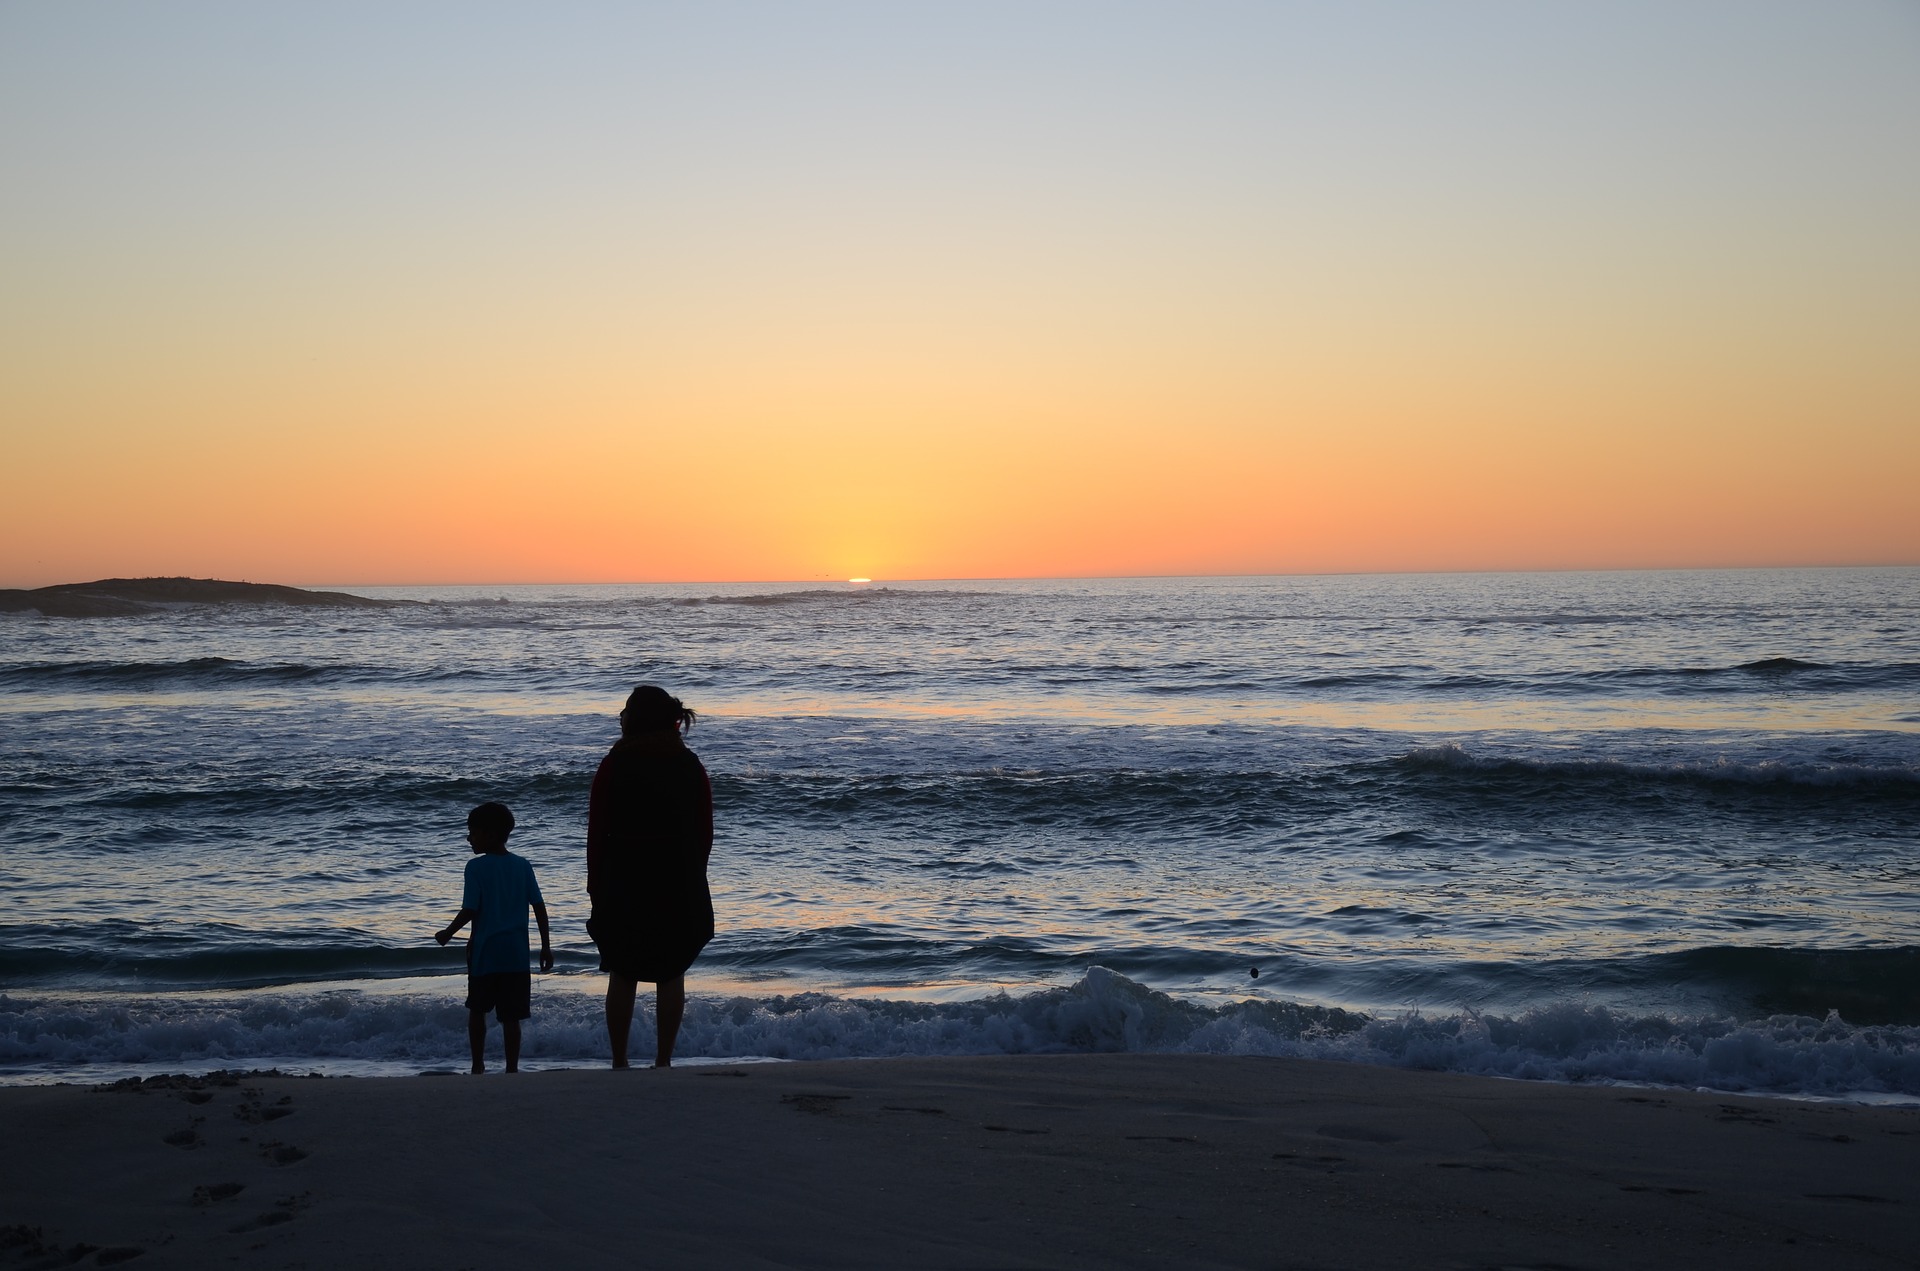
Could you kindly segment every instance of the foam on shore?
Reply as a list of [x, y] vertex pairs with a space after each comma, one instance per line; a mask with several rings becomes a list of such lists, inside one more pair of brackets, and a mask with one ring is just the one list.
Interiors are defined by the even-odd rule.
[[[1782, 1015], [1756, 1020], [1635, 1014], [1577, 1002], [1510, 1015], [1464, 1012], [1383, 1017], [1287, 1002], [1249, 1001], [1212, 1005], [1160, 993], [1097, 966], [1073, 986], [945, 1003], [807, 993], [766, 997], [693, 995], [680, 1042], [683, 1055], [708, 1058], [809, 1060], [933, 1056], [1131, 1053], [1289, 1057], [1561, 1082], [1621, 1082], [1776, 1094], [1920, 1098], [1920, 1027], [1852, 1025], [1839, 1017]], [[399, 1074], [456, 1063], [465, 1053], [465, 1016], [453, 981], [440, 993], [327, 992], [169, 995], [152, 1000], [0, 997], [0, 1080], [101, 1079], [142, 1072], [283, 1066], [340, 1074]], [[600, 1002], [586, 993], [542, 991], [526, 1035], [525, 1060], [534, 1067], [588, 1066], [601, 1062], [605, 1045]], [[636, 1045], [651, 1050], [650, 1017], [636, 1021]]]

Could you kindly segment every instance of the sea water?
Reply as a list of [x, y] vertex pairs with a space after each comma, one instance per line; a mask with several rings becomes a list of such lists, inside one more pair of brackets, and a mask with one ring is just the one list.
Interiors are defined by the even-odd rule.
[[134, 618], [0, 617], [0, 1080], [99, 1079], [140, 1072], [270, 1066], [333, 1073], [411, 1072], [464, 1062], [463, 955], [431, 939], [459, 904], [465, 812], [483, 799], [509, 803], [553, 914], [558, 968], [538, 979], [525, 1059], [531, 1068], [601, 1063], [600, 976], [583, 928], [586, 791], [634, 683], [662, 684], [700, 712], [690, 740], [714, 777], [718, 829], [711, 874], [719, 933], [692, 972], [682, 1055], [727, 1059], [1139, 1050], [1309, 1056], [1531, 1078], [1626, 1081], [1814, 1095], [1920, 1097], [1920, 569], [838, 584], [344, 589], [418, 604], [378, 610], [188, 605]]

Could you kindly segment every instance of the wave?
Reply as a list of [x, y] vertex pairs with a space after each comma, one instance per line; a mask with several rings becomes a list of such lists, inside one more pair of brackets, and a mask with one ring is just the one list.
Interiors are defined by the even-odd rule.
[[1633, 972], [1648, 984], [1709, 984], [1757, 1012], [1825, 1016], [1835, 1012], [1855, 1023], [1920, 1023], [1920, 947], [1831, 950], [1778, 947], [1717, 946], [1649, 956], [1635, 961]]
[[1789, 656], [1772, 656], [1724, 666], [1626, 667], [1587, 672], [1574, 678], [1599, 686], [1621, 683], [1643, 683], [1672, 692], [1776, 691], [1784, 687], [1824, 691], [1890, 689], [1911, 685], [1920, 680], [1920, 662], [1855, 662], [1829, 663]]
[[[1831, 761], [1816, 757], [1734, 759], [1689, 747], [1673, 760], [1503, 753], [1450, 743], [1416, 748], [1396, 756], [1335, 761], [1333, 756], [1247, 747], [1170, 755], [1152, 745], [1098, 757], [1099, 767], [1006, 769], [941, 766], [984, 756], [926, 753], [907, 738], [896, 752], [851, 758], [926, 765], [892, 772], [736, 767], [725, 754], [707, 754], [718, 805], [731, 825], [785, 833], [800, 827], [839, 833], [856, 824], [915, 823], [928, 833], [970, 841], [985, 833], [1057, 828], [1130, 838], [1149, 822], [1160, 832], [1244, 833], [1297, 828], [1305, 818], [1347, 815], [1389, 781], [1411, 795], [1478, 800], [1490, 816], [1507, 817], [1530, 796], [1589, 800], [1648, 790], [1715, 798], [1738, 794], [1762, 810], [1784, 798], [1806, 804], [1846, 799], [1849, 809], [1904, 813], [1920, 798], [1920, 763]], [[500, 799], [528, 815], [572, 817], [582, 808], [601, 750], [596, 741], [562, 747], [536, 767], [471, 775], [443, 769], [340, 764], [277, 774], [246, 770], [99, 785], [85, 773], [32, 769], [0, 777], [0, 796], [63, 803], [63, 817], [161, 813], [242, 819], [351, 813], [392, 821], [439, 815], [484, 799]], [[1682, 816], [1688, 803], [1671, 801], [1659, 814]], [[1085, 762], [1091, 756], [1062, 754], [1043, 758]]]
[[[166, 945], [130, 932], [125, 940], [99, 939], [89, 946], [23, 943], [37, 935], [53, 935], [52, 930], [9, 926], [6, 945], [0, 948], [0, 981], [12, 986], [52, 984], [98, 988], [139, 988], [150, 991], [219, 990], [441, 974], [461, 966], [461, 947], [377, 947], [301, 942], [302, 937], [290, 934], [278, 940], [266, 936], [204, 944], [205, 932], [184, 935]], [[585, 970], [587, 958], [575, 958]]]
[[346, 677], [371, 677], [386, 674], [378, 668], [312, 665], [296, 663], [254, 663], [222, 657], [203, 657], [163, 662], [115, 662], [109, 661], [37, 662], [0, 665], [0, 685], [43, 687], [52, 684], [130, 686], [148, 687], [166, 683], [203, 684], [211, 682], [305, 682]]
[[1718, 667], [1648, 666], [1559, 671], [1542, 670], [1506, 675], [1453, 673], [1443, 668], [1406, 668], [1324, 675], [1290, 682], [1300, 688], [1356, 688], [1389, 687], [1416, 694], [1535, 697], [1577, 697], [1610, 695], [1625, 689], [1674, 696], [1773, 694], [1785, 690], [1822, 693], [1899, 691], [1920, 684], [1920, 662], [1826, 663], [1782, 655]]
[[[1233, 932], [1193, 930], [1186, 939], [1112, 938], [1095, 945], [1036, 934], [951, 935], [937, 928], [855, 924], [799, 929], [779, 923], [730, 927], [707, 951], [701, 964], [717, 974], [749, 979], [767, 974], [825, 983], [1040, 983], [1053, 981], [1093, 962], [1163, 985], [1243, 984], [1249, 955], [1266, 974], [1261, 984], [1337, 1003], [1517, 1010], [1575, 998], [1622, 1008], [1711, 1010], [1747, 1020], [1783, 1013], [1823, 1018], [1835, 1012], [1852, 1024], [1920, 1025], [1920, 945], [1826, 948], [1777, 945], [1713, 945], [1626, 956], [1578, 958], [1446, 958], [1383, 950], [1367, 956], [1374, 930], [1429, 926], [1445, 918], [1392, 906], [1347, 904], [1326, 912], [1324, 921], [1356, 941], [1353, 951], [1335, 958], [1270, 948], [1244, 954]], [[461, 968], [461, 949], [385, 940], [368, 932], [242, 929], [223, 922], [152, 925], [121, 919], [83, 925], [29, 923], [0, 925], [0, 982], [17, 989], [229, 990], [444, 974]], [[589, 943], [573, 941], [563, 920], [556, 950], [559, 971], [590, 971], [597, 959]], [[977, 875], [1019, 872], [1019, 862], [928, 859], [922, 867]]]
[[[1249, 675], [1245, 666], [1229, 663], [1153, 668], [1159, 674], [1180, 668], [1186, 673], [1179, 679], [1149, 678], [1146, 666], [1123, 667], [1137, 692], [1152, 695], [1293, 696], [1303, 694], [1353, 694], [1366, 699], [1443, 697], [1490, 700], [1613, 696], [1625, 689], [1668, 696], [1720, 696], [1776, 693], [1784, 689], [1822, 693], [1899, 691], [1920, 684], [1920, 663], [1868, 663], [1830, 664], [1778, 656], [1724, 667], [1635, 667], [1588, 670], [1537, 670], [1506, 674], [1451, 669], [1444, 666], [1394, 666]], [[1043, 674], [1045, 683], [1062, 686], [1111, 685], [1116, 667], [1051, 663], [1034, 666], [1004, 666], [995, 669], [1002, 675]]]
[[1740, 664], [1732, 669], [1745, 672], [1764, 674], [1788, 674], [1799, 671], [1820, 670], [1830, 669], [1825, 664], [1788, 657], [1773, 657]]
[[[1452, 743], [1415, 748], [1396, 757], [1327, 762], [1325, 756], [1267, 755], [1257, 749], [1219, 755], [1214, 767], [1204, 758], [1155, 767], [1151, 755], [1122, 756], [1120, 765], [1073, 771], [1059, 769], [853, 773], [715, 772], [715, 793], [733, 816], [836, 831], [850, 825], [908, 818], [930, 832], [976, 839], [988, 826], [1010, 831], [1052, 828], [1132, 838], [1148, 823], [1159, 833], [1231, 834], [1297, 830], [1307, 819], [1344, 817], [1379, 796], [1383, 778], [1412, 795], [1474, 800], [1489, 818], [1510, 819], [1532, 795], [1568, 800], [1567, 815], [1590, 816], [1593, 801], [1653, 789], [1670, 795], [1658, 809], [1634, 808], [1635, 816], [1683, 817], [1695, 800], [1672, 797], [1689, 794], [1722, 802], [1731, 793], [1762, 814], [1784, 799], [1803, 805], [1844, 800], [1852, 816], [1872, 805], [1881, 814], [1906, 815], [1920, 797], [1920, 763], [1830, 761], [1812, 757], [1731, 759], [1691, 748], [1672, 761], [1484, 753]], [[950, 817], [965, 823], [948, 830]]]
[[16, 662], [10, 666], [0, 666], [0, 682], [31, 687], [45, 683], [116, 683], [120, 685], [147, 685], [164, 682], [192, 682], [208, 680], [313, 680], [329, 669], [301, 664], [273, 664], [269, 666], [220, 657], [200, 657], [169, 662]]
[[[1217, 1006], [1177, 999], [1097, 966], [1070, 986], [945, 1003], [843, 998], [814, 993], [760, 998], [693, 996], [681, 1034], [680, 1053], [690, 1058], [803, 1060], [856, 1057], [1143, 1052], [1299, 1057], [1540, 1080], [1626, 1082], [1783, 1094], [1920, 1096], [1920, 1029], [1782, 1014], [1759, 1020], [1638, 1014], [1563, 1002], [1509, 1016], [1467, 1013], [1382, 1018], [1299, 1003], [1247, 1001]], [[443, 994], [374, 995], [347, 991], [300, 996], [264, 994], [148, 1000], [0, 997], [0, 1063], [15, 1078], [50, 1069], [107, 1075], [130, 1066], [229, 1067], [262, 1063], [444, 1065], [465, 1054], [465, 1013], [452, 986]], [[522, 1054], [535, 1067], [599, 1063], [605, 1042], [600, 1004], [590, 994], [539, 990]], [[634, 1026], [642, 1052], [653, 1043], [645, 1011]]]
[[[1044, 662], [1025, 657], [957, 663], [818, 654], [795, 662], [734, 652], [718, 659], [682, 659], [669, 674], [682, 685], [784, 695], [797, 689], [914, 702], [978, 693], [985, 702], [1010, 692], [1019, 700], [1085, 693], [1101, 700], [1370, 701], [1525, 701], [1660, 697], [1684, 699], [1906, 693], [1920, 686], [1920, 663], [1823, 663], [1791, 657], [1768, 658], [1717, 668], [1682, 667], [1550, 668], [1492, 671], [1442, 665], [1259, 665], [1239, 656], [1166, 663], [1113, 657], [1110, 650]], [[302, 658], [274, 661], [209, 656], [161, 660], [57, 660], [0, 662], [0, 688], [61, 692], [170, 689], [213, 692], [250, 689], [364, 687], [405, 692], [461, 690], [546, 694], [603, 694], [630, 677], [632, 666], [600, 657], [539, 663], [470, 658], [453, 645], [427, 659], [415, 643], [395, 647], [393, 663]], [[681, 606], [877, 605], [929, 592], [818, 592], [622, 602]], [[511, 616], [512, 605], [482, 605], [450, 628], [467, 631], [476, 624], [568, 632], [626, 630], [627, 622]]]
[[[1920, 1026], [1920, 946], [1827, 949], [1768, 945], [1717, 945], [1622, 957], [1453, 961], [1391, 957], [1327, 965], [1274, 963], [1280, 984], [1309, 985], [1348, 1001], [1476, 1004], [1509, 1011], [1535, 1008], [1546, 1002], [1574, 1000], [1621, 1009], [1674, 1009], [1676, 1003], [1749, 1021], [1782, 1014], [1823, 1019], [1835, 1014], [1854, 1025]], [[1351, 906], [1341, 911], [1350, 922], [1419, 924], [1425, 916], [1400, 910]]]
[[1288, 813], [1323, 806], [1312, 790], [1271, 771], [1200, 771], [1188, 769], [1122, 769], [1075, 772], [898, 773], [851, 776], [799, 774], [716, 775], [716, 798], [740, 814], [776, 816], [784, 822], [840, 829], [850, 820], [960, 816], [972, 822], [966, 837], [973, 838], [995, 826], [1008, 830], [1063, 826], [1088, 831], [1132, 832], [1146, 817], [1163, 833], [1183, 829], [1255, 828], [1278, 825]]
[[89, 661], [0, 663], [0, 686], [32, 690], [65, 689], [101, 690], [173, 688], [191, 690], [224, 690], [296, 685], [304, 687], [348, 685], [406, 689], [433, 688], [442, 686], [504, 688], [518, 691], [563, 689], [579, 685], [605, 690], [608, 675], [588, 665], [572, 670], [480, 664], [456, 665], [385, 666], [351, 663], [258, 662], [212, 656], [170, 661]]
[[1454, 743], [1419, 748], [1388, 762], [1404, 771], [1543, 781], [1788, 788], [1843, 791], [1856, 794], [1878, 792], [1897, 797], [1920, 797], [1920, 765], [1909, 763], [1876, 764], [1805, 759], [1779, 760], [1683, 759], [1665, 763], [1604, 758], [1553, 758], [1473, 753]]
[[[310, 771], [265, 779], [258, 773], [197, 785], [164, 785], [126, 781], [101, 789], [74, 778], [64, 779], [79, 808], [90, 814], [125, 812], [261, 818], [279, 814], [308, 816], [358, 811], [389, 817], [443, 816], [486, 800], [551, 809], [584, 808], [593, 773], [587, 766], [579, 770], [483, 777], [411, 772], [366, 772], [353, 769]], [[0, 783], [0, 795], [44, 795], [58, 779], [42, 775], [34, 783]]]

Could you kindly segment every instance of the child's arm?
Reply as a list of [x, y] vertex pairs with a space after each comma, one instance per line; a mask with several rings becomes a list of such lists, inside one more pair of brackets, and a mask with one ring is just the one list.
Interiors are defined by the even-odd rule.
[[[462, 907], [449, 925], [436, 933], [435, 938], [440, 945], [445, 946], [461, 928], [478, 916], [477, 910]], [[545, 927], [543, 921], [543, 940]]]
[[551, 972], [554, 961], [550, 940], [549, 917], [544, 902], [536, 901], [531, 905], [538, 927], [541, 942], [540, 965], [542, 972]]

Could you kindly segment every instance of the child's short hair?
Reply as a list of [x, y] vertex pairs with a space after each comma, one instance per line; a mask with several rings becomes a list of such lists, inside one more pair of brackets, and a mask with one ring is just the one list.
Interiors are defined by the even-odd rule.
[[512, 833], [516, 822], [511, 812], [504, 804], [497, 802], [488, 802], [475, 807], [468, 815], [467, 822], [469, 831], [491, 837], [505, 838]]

